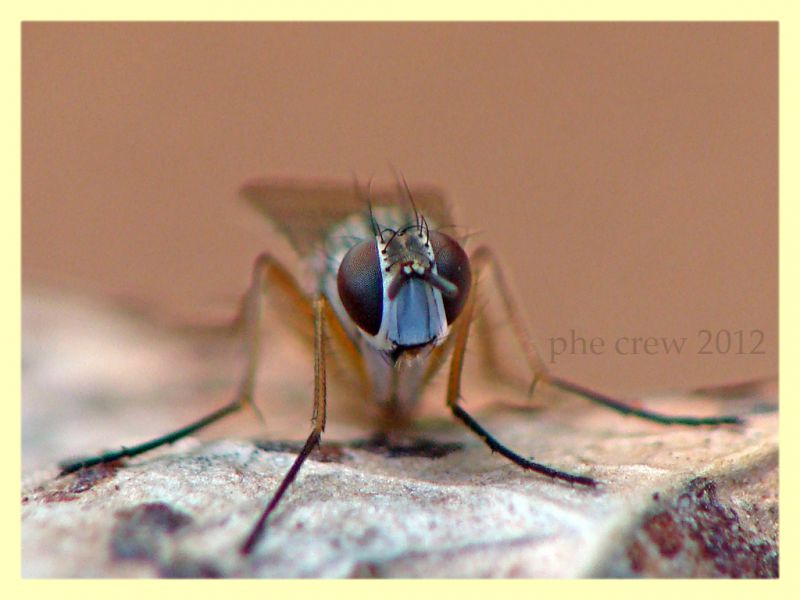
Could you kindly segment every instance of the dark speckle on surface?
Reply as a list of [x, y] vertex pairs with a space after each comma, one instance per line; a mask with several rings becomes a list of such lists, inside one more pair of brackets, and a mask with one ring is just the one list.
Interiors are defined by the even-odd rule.
[[662, 556], [669, 558], [673, 557], [683, 548], [683, 534], [679, 526], [675, 521], [669, 512], [665, 511], [656, 514], [646, 519], [643, 528], [653, 542], [654, 542]]
[[100, 482], [113, 477], [121, 465], [121, 461], [116, 461], [97, 465], [89, 468], [83, 469], [78, 472], [70, 491], [74, 493], [81, 493], [90, 489]]
[[697, 478], [691, 482], [681, 499], [688, 498], [690, 502], [679, 503], [690, 506], [690, 510], [680, 510], [679, 515], [689, 537], [699, 544], [703, 557], [712, 560], [717, 571], [721, 575], [737, 578], [744, 577], [772, 578], [778, 576], [778, 550], [772, 543], [766, 540], [758, 540], [744, 534], [737, 511], [720, 502], [717, 495], [716, 484], [709, 479]]
[[45, 503], [56, 502], [68, 502], [76, 500], [84, 493], [92, 489], [99, 484], [114, 477], [121, 466], [121, 462], [117, 461], [97, 465], [79, 470], [74, 474], [59, 480], [55, 488], [47, 491], [41, 498]]
[[[769, 539], [744, 522], [744, 516], [719, 498], [716, 482], [703, 477], [694, 479], [670, 506], [644, 518], [640, 527], [645, 536], [635, 535], [626, 552], [631, 572], [648, 576], [677, 575], [681, 574], [737, 578], [778, 578], [778, 555], [777, 540]], [[664, 572], [663, 563], [654, 559], [653, 547], [664, 559], [674, 562], [675, 572]]]
[[634, 539], [627, 549], [627, 555], [630, 565], [632, 571], [637, 574], [642, 573], [645, 567], [646, 550], [638, 540]]
[[148, 559], [157, 560], [160, 548], [167, 537], [182, 528], [192, 523], [193, 519], [185, 513], [178, 511], [163, 503], [142, 503], [132, 509], [118, 512], [116, 516], [117, 520], [111, 535], [111, 552], [113, 557], [120, 560], [131, 559]]

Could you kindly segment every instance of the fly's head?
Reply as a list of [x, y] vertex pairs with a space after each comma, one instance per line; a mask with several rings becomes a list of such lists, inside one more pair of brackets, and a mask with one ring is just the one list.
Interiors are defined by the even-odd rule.
[[375, 236], [357, 243], [344, 256], [337, 273], [337, 289], [345, 310], [371, 345], [384, 352], [394, 361], [411, 358], [441, 342], [462, 310], [470, 291], [471, 273], [468, 256], [459, 243], [447, 234], [429, 229], [424, 219], [417, 216], [416, 223], [393, 230], [375, 227]]

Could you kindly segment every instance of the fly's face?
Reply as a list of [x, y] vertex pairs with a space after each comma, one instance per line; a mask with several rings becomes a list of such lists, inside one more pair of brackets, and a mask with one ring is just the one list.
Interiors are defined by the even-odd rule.
[[417, 223], [396, 229], [381, 229], [375, 225], [376, 235], [358, 242], [344, 256], [337, 272], [337, 291], [343, 306], [366, 340], [375, 348], [387, 354], [395, 361], [417, 355], [420, 351], [440, 343], [461, 311], [470, 291], [471, 275], [468, 257], [458, 242], [442, 232], [430, 230], [424, 220], [417, 216]]

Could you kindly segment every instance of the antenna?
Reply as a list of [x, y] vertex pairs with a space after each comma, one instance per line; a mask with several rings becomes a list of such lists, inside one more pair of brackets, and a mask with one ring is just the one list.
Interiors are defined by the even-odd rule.
[[353, 171], [353, 182], [355, 191], [360, 200], [366, 203], [368, 208], [370, 224], [374, 235], [380, 238], [382, 244], [386, 242], [383, 237], [383, 233], [374, 216], [371, 198], [371, 192], [373, 177], [369, 178], [367, 196], [365, 197], [359, 184], [357, 176]]
[[[415, 221], [415, 225], [420, 236], [423, 234], [422, 218], [421, 217], [406, 180], [404, 176], [398, 172], [396, 168], [392, 165], [390, 165], [396, 180], [398, 189], [406, 198], [410, 203], [414, 212]], [[400, 185], [402, 181], [402, 186]]]

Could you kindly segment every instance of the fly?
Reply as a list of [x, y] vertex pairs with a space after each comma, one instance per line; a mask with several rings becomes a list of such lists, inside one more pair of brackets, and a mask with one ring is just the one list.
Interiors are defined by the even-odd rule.
[[459, 240], [440, 229], [452, 222], [442, 195], [433, 188], [419, 188], [413, 195], [403, 178], [395, 188], [364, 192], [356, 185], [270, 180], [255, 181], [244, 186], [241, 195], [281, 229], [301, 258], [310, 264], [316, 284], [310, 294], [285, 267], [267, 252], [257, 256], [238, 320], [243, 326], [247, 364], [232, 402], [183, 428], [139, 445], [61, 464], [62, 475], [93, 465], [131, 457], [185, 437], [253, 403], [255, 379], [259, 362], [262, 313], [265, 293], [284, 294], [305, 323], [313, 323], [315, 377], [312, 432], [239, 551], [249, 555], [265, 532], [267, 522], [313, 449], [319, 445], [326, 423], [326, 357], [329, 346], [379, 408], [385, 428], [410, 417], [425, 386], [451, 356], [445, 401], [452, 414], [495, 451], [522, 468], [572, 484], [595, 487], [599, 482], [588, 476], [566, 472], [519, 455], [486, 430], [460, 405], [462, 371], [470, 327], [475, 317], [477, 285], [494, 285], [531, 373], [532, 386], [547, 383], [622, 413], [665, 424], [700, 425], [741, 424], [739, 417], [727, 416], [703, 418], [665, 415], [641, 409], [549, 374], [524, 324], [495, 257], [488, 247], [482, 245], [468, 255]]

